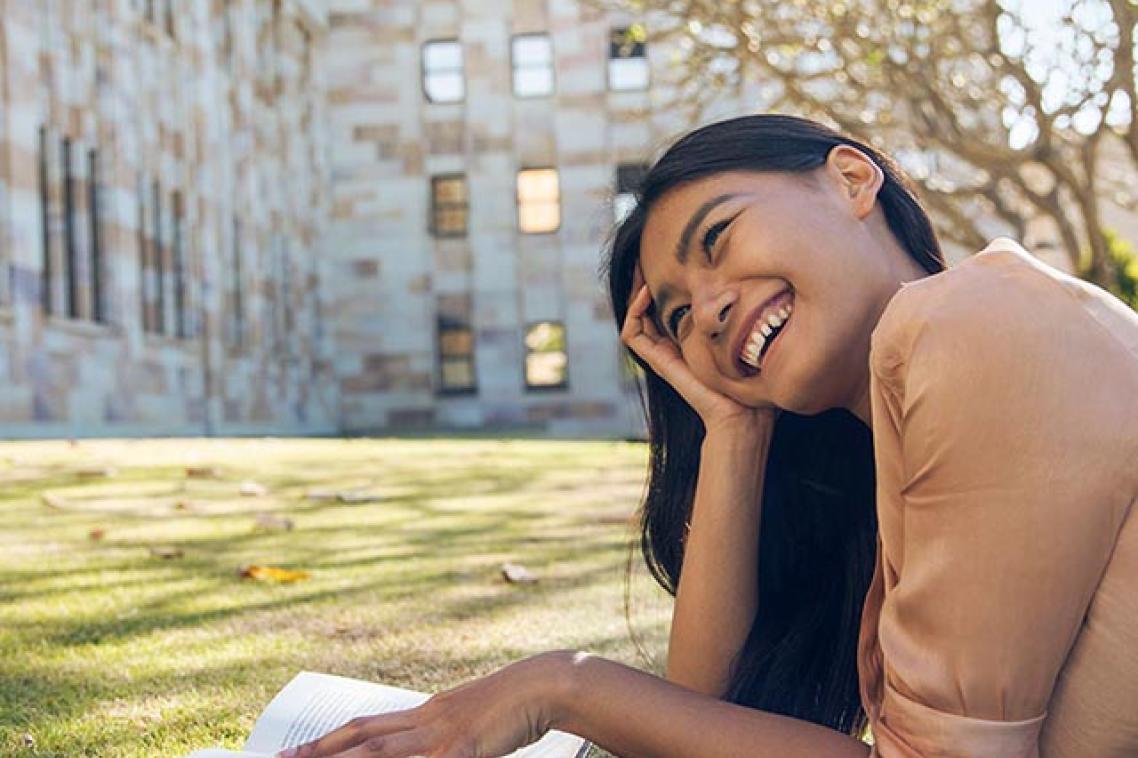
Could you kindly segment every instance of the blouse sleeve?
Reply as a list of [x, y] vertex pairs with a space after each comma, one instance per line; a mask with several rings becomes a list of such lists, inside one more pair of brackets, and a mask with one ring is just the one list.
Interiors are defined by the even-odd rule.
[[896, 453], [881, 475], [892, 478], [901, 495], [886, 505], [898, 511], [881, 515], [887, 582], [878, 628], [882, 670], [880, 719], [874, 726], [877, 756], [1034, 756], [1056, 678], [1077, 633], [1108, 556], [1116, 528], [1086, 501], [1090, 477], [1110, 477], [1096, 469], [1097, 439], [1075, 398], [1094, 389], [1094, 365], [1063, 345], [1079, 344], [1078, 326], [1067, 327], [1059, 307], [1051, 310], [1022, 288], [1000, 288], [983, 277], [958, 277], [951, 288], [897, 293], [875, 331], [871, 360], [875, 396], [874, 433], [883, 454]]

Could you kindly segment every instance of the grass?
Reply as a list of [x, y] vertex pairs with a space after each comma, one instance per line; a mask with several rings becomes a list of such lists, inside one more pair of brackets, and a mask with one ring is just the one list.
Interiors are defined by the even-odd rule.
[[[161, 440], [3, 443], [0, 453], [0, 755], [177, 758], [204, 746], [240, 747], [264, 705], [299, 670], [323, 671], [429, 691], [447, 688], [532, 653], [555, 648], [584, 649], [659, 672], [671, 606], [634, 561], [632, 622], [650, 656], [637, 655], [624, 614], [624, 570], [631, 530], [627, 520], [641, 496], [645, 461], [644, 446], [628, 443], [425, 439], [417, 440]], [[306, 581], [280, 585], [239, 578], [238, 569], [250, 563], [310, 571]], [[533, 585], [507, 584], [499, 571], [504, 561], [521, 562], [540, 577]], [[310, 498], [312, 490], [373, 493], [380, 500], [353, 504]], [[292, 520], [292, 530], [257, 529], [256, 517], [267, 513]], [[266, 487], [263, 497], [238, 494], [245, 480]], [[181, 557], [163, 559], [150, 554], [152, 546], [181, 549]], [[216, 467], [215, 476], [189, 477], [186, 467]]]

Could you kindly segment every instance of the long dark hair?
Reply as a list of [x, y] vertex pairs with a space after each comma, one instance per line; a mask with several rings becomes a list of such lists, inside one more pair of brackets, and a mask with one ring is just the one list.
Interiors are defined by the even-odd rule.
[[[809, 417], [783, 410], [776, 423], [766, 467], [759, 542], [758, 611], [745, 643], [734, 660], [726, 700], [822, 724], [848, 734], [859, 735], [867, 723], [859, 695], [856, 649], [862, 605], [872, 575], [876, 552], [875, 472], [871, 431], [848, 410], [835, 408]], [[871, 158], [885, 173], [878, 197], [889, 227], [903, 248], [931, 275], [946, 268], [935, 233], [910, 184], [893, 160], [872, 148], [807, 119], [763, 113], [718, 122], [693, 131], [674, 143], [643, 177], [634, 209], [613, 233], [603, 266], [618, 330], [626, 315], [644, 225], [651, 207], [667, 190], [726, 170], [809, 172], [823, 165], [832, 147], [851, 144]], [[628, 353], [645, 371], [641, 394], [647, 418], [650, 452], [648, 486], [640, 517], [640, 546], [652, 576], [674, 596], [683, 562], [683, 539], [690, 516], [704, 432], [700, 418], [675, 390], [633, 353]]]

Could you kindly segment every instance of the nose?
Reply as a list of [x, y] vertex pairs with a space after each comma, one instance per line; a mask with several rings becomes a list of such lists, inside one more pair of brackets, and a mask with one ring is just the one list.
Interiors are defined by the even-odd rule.
[[696, 324], [697, 328], [713, 340], [718, 339], [726, 329], [729, 314], [736, 302], [737, 297], [733, 290], [726, 288], [722, 288], [696, 301], [692, 308], [692, 317]]

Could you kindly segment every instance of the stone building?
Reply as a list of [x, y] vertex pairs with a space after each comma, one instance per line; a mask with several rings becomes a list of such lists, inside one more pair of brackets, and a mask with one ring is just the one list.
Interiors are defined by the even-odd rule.
[[319, 246], [325, 231], [329, 196], [326, 112], [319, 62], [327, 30], [326, 11], [310, 0], [0, 0], [0, 267], [0, 435], [295, 432], [332, 432], [338, 428], [337, 394], [331, 363], [332, 347], [321, 294]]
[[342, 428], [349, 432], [408, 426], [468, 427], [529, 426], [554, 433], [627, 434], [641, 423], [598, 272], [602, 245], [647, 160], [683, 127], [682, 117], [660, 107], [659, 69], [667, 64], [665, 51], [646, 48], [634, 19], [615, 17], [571, 0], [426, 0], [422, 2], [332, 0], [326, 62], [333, 187], [327, 246], [329, 312], [335, 327]]
[[[409, 429], [493, 428], [573, 435], [638, 435], [643, 422], [598, 274], [601, 248], [647, 163], [690, 124], [670, 102], [666, 71], [677, 51], [644, 44], [642, 19], [604, 13], [579, 0], [0, 0], [0, 436], [111, 434], [371, 433]], [[764, 97], [758, 85], [718, 102], [713, 118], [752, 110]], [[1046, 255], [1046, 228], [1030, 231]]]
[[0, 0], [0, 261], [8, 275], [0, 277], [0, 436], [79, 434], [355, 433], [408, 428], [530, 428], [555, 434], [635, 434], [641, 422], [598, 274], [601, 246], [646, 161], [684, 125], [661, 112], [656, 74], [664, 52], [645, 48], [634, 19], [612, 18], [572, 0], [427, 0]]

